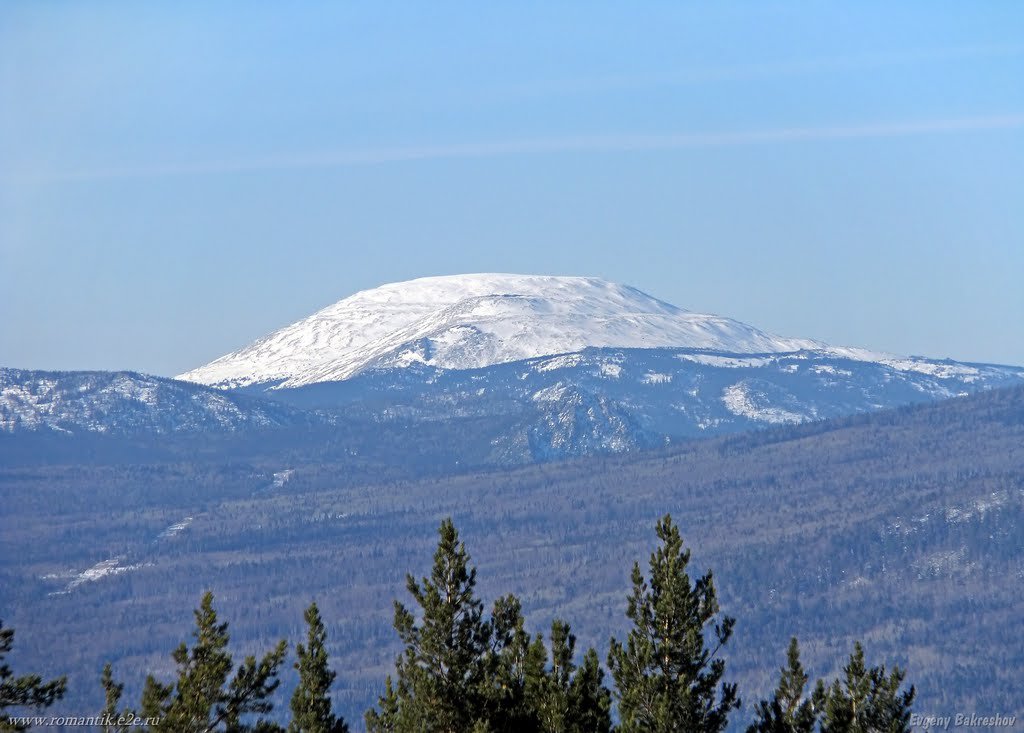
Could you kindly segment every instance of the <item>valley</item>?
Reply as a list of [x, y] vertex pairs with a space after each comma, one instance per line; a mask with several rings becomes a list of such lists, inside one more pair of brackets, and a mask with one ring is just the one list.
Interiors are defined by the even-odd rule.
[[19, 655], [42, 662], [40, 674], [71, 673], [67, 709], [93, 709], [99, 702], [98, 670], [109, 659], [135, 699], [145, 672], [169, 673], [171, 649], [187, 634], [191, 612], [203, 590], [212, 589], [238, 649], [254, 651], [281, 637], [299, 638], [303, 608], [315, 598], [330, 631], [338, 708], [352, 721], [373, 701], [399, 647], [390, 625], [392, 599], [405, 599], [404, 574], [426, 572], [439, 520], [452, 515], [477, 565], [484, 599], [512, 591], [522, 598], [530, 629], [543, 630], [555, 616], [569, 619], [582, 645], [594, 644], [605, 654], [609, 634], [622, 634], [629, 568], [652, 550], [654, 519], [670, 511], [693, 549], [695, 568], [713, 568], [725, 611], [739, 620], [728, 654], [729, 673], [749, 701], [772, 685], [790, 633], [799, 636], [810, 671], [825, 677], [853, 639], [862, 639], [871, 655], [905, 666], [920, 695], [915, 710], [1012, 709], [1024, 648], [1000, 631], [1019, 619], [1024, 578], [1021, 534], [1024, 523], [1024, 390], [1016, 387], [932, 404], [688, 443], [647, 452], [529, 465], [510, 470], [460, 469], [417, 480], [413, 469], [389, 479], [357, 474], [339, 439], [331, 449], [268, 444], [191, 460], [167, 442], [145, 462], [132, 456], [62, 466], [4, 460], [0, 480], [8, 508], [0, 528], [5, 620], [19, 631]]

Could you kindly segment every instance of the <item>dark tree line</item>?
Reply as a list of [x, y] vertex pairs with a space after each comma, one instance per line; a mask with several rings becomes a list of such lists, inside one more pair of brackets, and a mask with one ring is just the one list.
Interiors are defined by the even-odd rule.
[[[635, 562], [626, 613], [633, 625], [625, 640], [611, 639], [606, 664], [612, 683], [607, 685], [597, 650], [591, 648], [579, 655], [569, 622], [555, 619], [547, 636], [527, 632], [520, 602], [513, 594], [496, 599], [488, 613], [476, 592], [476, 569], [450, 518], [441, 523], [431, 574], [418, 580], [409, 574], [406, 585], [416, 607], [394, 603], [394, 627], [404, 646], [376, 707], [364, 715], [370, 733], [513, 733], [631, 733], [635, 731], [722, 733], [741, 704], [736, 685], [724, 682], [725, 662], [720, 653], [731, 638], [735, 620], [721, 613], [711, 571], [693, 580], [688, 573], [690, 554], [669, 515], [655, 526], [660, 544], [650, 557], [647, 576]], [[177, 733], [347, 733], [348, 725], [333, 712], [329, 691], [337, 674], [330, 669], [323, 621], [315, 602], [306, 610], [307, 638], [294, 649], [299, 680], [290, 701], [290, 721], [285, 729], [270, 717], [288, 647], [283, 640], [261, 657], [249, 656], [236, 666], [228, 650], [228, 623], [218, 621], [211, 593], [206, 593], [196, 611], [192, 645], [182, 643], [173, 653], [178, 677], [169, 683], [147, 677], [138, 710], [120, 705], [124, 686], [116, 682], [109, 664], [102, 671], [105, 705], [95, 722], [103, 731], [168, 730]], [[908, 731], [915, 688], [903, 689], [904, 671], [867, 666], [858, 642], [840, 678], [828, 684], [819, 679], [812, 689], [800, 661], [797, 639], [792, 638], [775, 693], [757, 703], [747, 733], [900, 733]], [[27, 729], [8, 709], [45, 709], [64, 695], [64, 678], [46, 682], [37, 676], [15, 677], [3, 660], [13, 643], [13, 631], [0, 629], [0, 731]]]

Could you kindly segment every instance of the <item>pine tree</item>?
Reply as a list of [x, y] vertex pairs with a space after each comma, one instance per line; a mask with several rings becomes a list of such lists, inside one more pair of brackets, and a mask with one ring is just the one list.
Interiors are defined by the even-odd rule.
[[[635, 624], [624, 645], [611, 638], [608, 665], [616, 685], [622, 733], [635, 731], [705, 733], [719, 733], [725, 729], [729, 712], [739, 706], [735, 684], [722, 683], [719, 698], [716, 689], [724, 673], [724, 661], [716, 656], [731, 635], [735, 620], [727, 616], [715, 622], [720, 609], [710, 571], [692, 583], [686, 571], [690, 556], [689, 550], [684, 550], [679, 531], [668, 514], [657, 523], [656, 531], [662, 545], [650, 556], [650, 582], [645, 581], [638, 563], [634, 565], [632, 576], [633, 590], [628, 600], [627, 615]], [[714, 648], [708, 648], [705, 638], [705, 627], [712, 625]]]
[[571, 634], [569, 624], [557, 619], [552, 624], [550, 635], [551, 645], [551, 667], [538, 676], [538, 686], [536, 708], [541, 730], [545, 733], [559, 733], [568, 729], [568, 722], [571, 718], [570, 697], [572, 677], [574, 670], [573, 657], [575, 650], [575, 636]]
[[585, 668], [574, 674], [573, 656], [576, 642], [566, 622], [553, 623], [551, 668], [542, 636], [531, 637], [526, 631], [520, 601], [512, 594], [496, 599], [489, 619], [484, 615], [482, 602], [475, 596], [476, 570], [469, 566], [469, 557], [450, 519], [443, 521], [431, 576], [418, 582], [409, 575], [406, 586], [419, 607], [417, 615], [396, 601], [394, 625], [406, 648], [396, 661], [396, 678], [388, 677], [384, 694], [379, 699], [377, 709], [366, 712], [367, 729], [372, 732], [437, 731], [487, 731], [491, 733], [602, 732], [610, 730], [610, 693], [604, 686], [596, 652], [589, 651]]
[[611, 730], [610, 707], [611, 692], [603, 685], [603, 673], [595, 650], [589, 649], [584, 657], [583, 666], [577, 668], [574, 662], [576, 640], [567, 622], [556, 619], [552, 624], [550, 635], [550, 668], [546, 667], [547, 652], [539, 634], [531, 648], [533, 659], [530, 690], [526, 703], [536, 721], [536, 729], [545, 733], [600, 733]]
[[102, 671], [101, 678], [101, 684], [104, 690], [105, 703], [100, 715], [103, 720], [102, 729], [107, 733], [118, 733], [129, 730], [131, 726], [127, 725], [126, 720], [134, 720], [135, 714], [127, 709], [118, 710], [118, 706], [123, 695], [124, 685], [119, 683], [114, 680], [111, 663], [106, 663]]
[[761, 700], [757, 706], [755, 723], [748, 727], [747, 733], [812, 733], [816, 725], [819, 711], [824, 699], [824, 685], [819, 681], [811, 699], [804, 699], [804, 693], [809, 679], [800, 662], [797, 638], [792, 637], [787, 652], [787, 666], [780, 670], [779, 684], [771, 700]]
[[493, 607], [490, 624], [491, 632], [489, 646], [483, 657], [484, 676], [482, 687], [486, 726], [492, 733], [515, 732], [529, 733], [538, 730], [535, 702], [539, 681], [543, 679], [546, 653], [541, 639], [532, 640], [525, 630], [520, 600], [510, 594], [496, 600]]
[[872, 669], [873, 684], [870, 720], [874, 729], [888, 733], [908, 733], [911, 729], [910, 721], [913, 703], [917, 691], [913, 686], [900, 693], [900, 688], [905, 678], [905, 672], [897, 666], [887, 677], [884, 666]]
[[364, 715], [368, 732], [373, 733], [394, 733], [398, 730], [399, 706], [399, 698], [391, 676], [387, 675], [385, 683], [385, 691], [378, 701], [379, 712], [374, 710], [369, 711]]
[[367, 711], [366, 720], [368, 731], [417, 731], [447, 733], [462, 733], [487, 719], [485, 686], [487, 675], [487, 653], [496, 651], [491, 648], [492, 626], [484, 619], [483, 604], [475, 595], [476, 569], [469, 566], [469, 556], [451, 520], [446, 518], [439, 528], [440, 537], [430, 577], [417, 582], [411, 574], [407, 576], [407, 588], [420, 609], [420, 620], [400, 602], [395, 602], [394, 626], [406, 649], [396, 661], [397, 684], [379, 702], [380, 711]]
[[254, 730], [281, 730], [276, 726], [262, 719], [251, 725], [243, 721], [248, 716], [268, 713], [274, 708], [269, 699], [280, 683], [276, 676], [286, 654], [286, 643], [282, 641], [259, 661], [252, 655], [246, 658], [229, 681], [233, 663], [227, 648], [229, 640], [228, 623], [218, 623], [211, 593], [206, 592], [195, 615], [194, 645], [190, 650], [184, 642], [172, 654], [179, 670], [175, 684], [162, 684], [151, 676], [147, 677], [142, 697], [142, 717], [162, 720], [156, 730], [173, 730], [177, 733], [207, 733], [218, 730], [236, 732]]
[[0, 620], [0, 731], [19, 731], [27, 729], [27, 726], [15, 723], [6, 711], [10, 708], [21, 707], [40, 709], [48, 707], [63, 697], [66, 689], [66, 677], [61, 677], [46, 682], [38, 675], [24, 675], [16, 678], [9, 665], [3, 661], [13, 647], [14, 629], [4, 628]]
[[306, 611], [304, 617], [308, 627], [307, 645], [296, 645], [297, 661], [294, 666], [299, 671], [299, 683], [291, 698], [292, 719], [288, 729], [289, 733], [348, 733], [348, 728], [343, 719], [336, 717], [333, 712], [329, 692], [337, 674], [328, 668], [328, 656], [326, 650], [326, 632], [317, 606], [314, 601]]
[[595, 649], [589, 648], [584, 656], [581, 666], [576, 670], [570, 689], [570, 725], [568, 729], [571, 733], [607, 733], [612, 730], [611, 711], [611, 692], [603, 683], [604, 673], [600, 666], [599, 658]]
[[916, 693], [913, 686], [901, 693], [900, 689], [905, 677], [904, 671], [897, 667], [888, 675], [884, 666], [866, 667], [863, 646], [857, 641], [848, 664], [843, 668], [843, 680], [836, 680], [828, 690], [821, 722], [821, 733], [866, 733], [870, 732], [899, 733], [909, 733], [911, 708]]

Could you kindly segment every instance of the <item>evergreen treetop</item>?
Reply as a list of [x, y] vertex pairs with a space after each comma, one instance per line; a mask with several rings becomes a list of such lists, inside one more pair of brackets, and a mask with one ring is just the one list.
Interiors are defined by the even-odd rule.
[[326, 631], [318, 607], [314, 601], [305, 611], [304, 618], [308, 628], [306, 646], [300, 643], [296, 645], [297, 660], [293, 667], [299, 672], [299, 682], [291, 697], [290, 708], [293, 716], [288, 728], [288, 733], [348, 733], [348, 727], [344, 721], [334, 715], [330, 696], [330, 688], [336, 677], [336, 673], [329, 669], [326, 647]]
[[897, 666], [887, 675], [885, 665], [868, 668], [865, 663], [863, 646], [857, 641], [848, 663], [844, 666], [842, 678], [835, 680], [827, 692], [821, 722], [821, 733], [872, 733], [879, 731], [886, 733], [909, 733], [911, 708], [916, 692], [912, 685], [907, 691], [899, 692], [906, 674]]
[[431, 575], [418, 582], [410, 575], [406, 586], [419, 608], [416, 614], [396, 601], [394, 625], [406, 648], [396, 661], [396, 678], [389, 677], [376, 709], [365, 714], [369, 731], [418, 731], [448, 733], [459, 731], [488, 731], [492, 733], [607, 733], [610, 729], [610, 692], [604, 687], [596, 653], [590, 649], [580, 670], [574, 666], [575, 638], [566, 622], [554, 621], [551, 633], [551, 664], [542, 636], [532, 637], [526, 632], [520, 601], [511, 593], [496, 600], [489, 618], [484, 616], [483, 603], [475, 595], [476, 572], [450, 518], [441, 523]]
[[151, 676], [147, 677], [142, 698], [142, 717], [161, 720], [154, 730], [172, 730], [178, 733], [208, 733], [219, 730], [232, 732], [281, 730], [276, 726], [259, 718], [253, 725], [246, 722], [248, 716], [269, 713], [273, 707], [270, 698], [279, 685], [277, 675], [286, 653], [286, 642], [282, 641], [258, 661], [253, 655], [246, 658], [229, 681], [233, 663], [227, 648], [229, 639], [227, 622], [219, 623], [213, 605], [212, 593], [206, 592], [195, 614], [194, 645], [190, 649], [184, 642], [172, 654], [178, 668], [177, 681], [172, 684], [162, 684]]
[[[720, 693], [716, 691], [724, 673], [724, 661], [716, 656], [732, 634], [734, 619], [724, 616], [718, 622], [719, 607], [711, 571], [691, 582], [687, 570], [690, 554], [670, 516], [666, 515], [657, 523], [656, 532], [661, 544], [650, 558], [650, 580], [645, 580], [638, 563], [634, 565], [632, 576], [633, 589], [628, 599], [627, 615], [634, 623], [625, 644], [611, 638], [608, 665], [615, 682], [621, 720], [620, 729], [625, 733], [632, 731], [721, 733], [727, 725], [728, 714], [740, 705], [735, 684], [722, 683]], [[709, 647], [705, 637], [706, 627], [711, 634], [713, 646]]]
[[469, 556], [451, 520], [445, 518], [439, 529], [439, 540], [430, 576], [418, 581], [409, 573], [406, 586], [419, 608], [419, 617], [398, 601], [394, 605], [394, 626], [405, 648], [396, 661], [397, 685], [380, 700], [380, 711], [370, 711], [365, 718], [370, 731], [411, 730], [445, 733], [457, 733], [470, 730], [485, 717], [483, 688], [486, 674], [486, 658], [492, 634], [491, 624], [484, 619], [483, 604], [475, 595], [476, 569], [469, 565]]
[[800, 662], [798, 640], [792, 637], [787, 652], [787, 666], [781, 669], [779, 682], [771, 700], [761, 700], [756, 707], [756, 721], [747, 728], [747, 733], [812, 733], [817, 723], [819, 713], [824, 701], [825, 693], [823, 683], [819, 681], [811, 698], [807, 699], [804, 695], [809, 678]]

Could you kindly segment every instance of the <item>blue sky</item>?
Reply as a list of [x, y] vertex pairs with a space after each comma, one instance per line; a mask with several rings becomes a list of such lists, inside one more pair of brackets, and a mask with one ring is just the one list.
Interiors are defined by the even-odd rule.
[[725, 314], [778, 333], [913, 354], [1024, 365], [1024, 3], [453, 3], [35, 2], [0, 4], [0, 365], [47, 369], [128, 368], [169, 375], [194, 367], [360, 289], [420, 276], [485, 271], [594, 275], [627, 283], [685, 308]]

